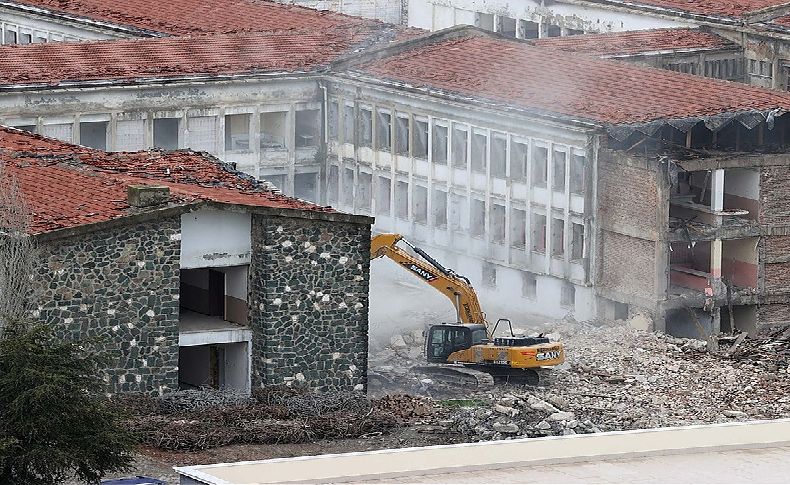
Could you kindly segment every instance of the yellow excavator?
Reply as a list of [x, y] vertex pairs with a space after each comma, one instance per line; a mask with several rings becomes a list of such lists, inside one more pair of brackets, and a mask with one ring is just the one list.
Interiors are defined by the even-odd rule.
[[[410, 243], [400, 235], [384, 233], [374, 236], [371, 241], [371, 259], [387, 257], [449, 298], [456, 309], [457, 321], [453, 323], [443, 323], [430, 326], [426, 335], [425, 352], [427, 361], [436, 364], [454, 364], [454, 366], [442, 365], [439, 373], [448, 374], [460, 367], [485, 372], [496, 380], [533, 384], [539, 381], [539, 369], [555, 366], [565, 362], [564, 344], [552, 341], [544, 336], [532, 337], [515, 335], [510, 320], [500, 318], [491, 330], [474, 289], [467, 278], [445, 267], [420, 248]], [[500, 323], [507, 323], [511, 335], [497, 338], [495, 334]], [[419, 258], [398, 246], [399, 242], [409, 247]]]

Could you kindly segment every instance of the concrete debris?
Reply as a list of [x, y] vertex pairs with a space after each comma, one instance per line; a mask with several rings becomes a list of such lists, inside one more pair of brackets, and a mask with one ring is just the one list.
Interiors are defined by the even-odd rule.
[[581, 434], [609, 431], [726, 422], [736, 419], [773, 419], [790, 417], [790, 335], [760, 339], [742, 338], [734, 345], [739, 336], [720, 337], [717, 351], [710, 351], [707, 341], [678, 338], [636, 329], [628, 322], [588, 324], [574, 322], [557, 324], [549, 330], [562, 336], [568, 355], [568, 365], [551, 370], [549, 382], [535, 387], [500, 385], [482, 392], [457, 384], [447, 384], [435, 377], [426, 385], [426, 376], [411, 371], [424, 363], [422, 335], [405, 349], [384, 348], [371, 354], [370, 369], [388, 379], [368, 383], [371, 394], [386, 394], [392, 390], [431, 397], [440, 406], [445, 402], [469, 401], [471, 405], [454, 408], [442, 418], [448, 433], [460, 434], [467, 441]]

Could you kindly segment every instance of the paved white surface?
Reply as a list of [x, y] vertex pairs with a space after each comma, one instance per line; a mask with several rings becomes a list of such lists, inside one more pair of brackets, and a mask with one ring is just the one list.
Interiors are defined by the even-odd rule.
[[541, 465], [429, 475], [413, 475], [395, 479], [379, 480], [364, 480], [368, 483], [790, 483], [790, 447], [697, 453], [685, 455], [671, 455], [615, 460], [608, 459], [591, 462], [551, 465]]

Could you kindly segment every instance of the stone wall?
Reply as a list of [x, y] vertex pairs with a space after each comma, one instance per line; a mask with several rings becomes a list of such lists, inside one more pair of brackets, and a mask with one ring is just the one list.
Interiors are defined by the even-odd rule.
[[41, 321], [55, 326], [59, 336], [69, 339], [84, 338], [98, 339], [96, 345], [107, 352], [111, 362], [107, 371], [111, 392], [139, 391], [157, 394], [178, 388], [178, 356], [180, 216], [152, 222], [134, 224], [74, 235], [69, 238], [42, 242], [42, 264], [38, 271], [36, 300], [41, 302], [34, 313]]
[[250, 267], [250, 323], [253, 333], [252, 386], [288, 383], [310, 386], [322, 390], [343, 389], [366, 389], [368, 333], [368, 301], [370, 234], [370, 225], [288, 218], [276, 216], [253, 215], [252, 224], [252, 259]]

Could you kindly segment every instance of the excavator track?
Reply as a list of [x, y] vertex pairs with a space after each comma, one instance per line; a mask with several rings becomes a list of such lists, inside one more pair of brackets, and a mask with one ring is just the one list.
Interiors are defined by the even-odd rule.
[[440, 379], [442, 383], [455, 386], [475, 387], [478, 390], [492, 389], [494, 385], [494, 378], [490, 373], [460, 365], [450, 364], [434, 364], [436, 365], [415, 366], [411, 368], [413, 372], [435, 376]]

